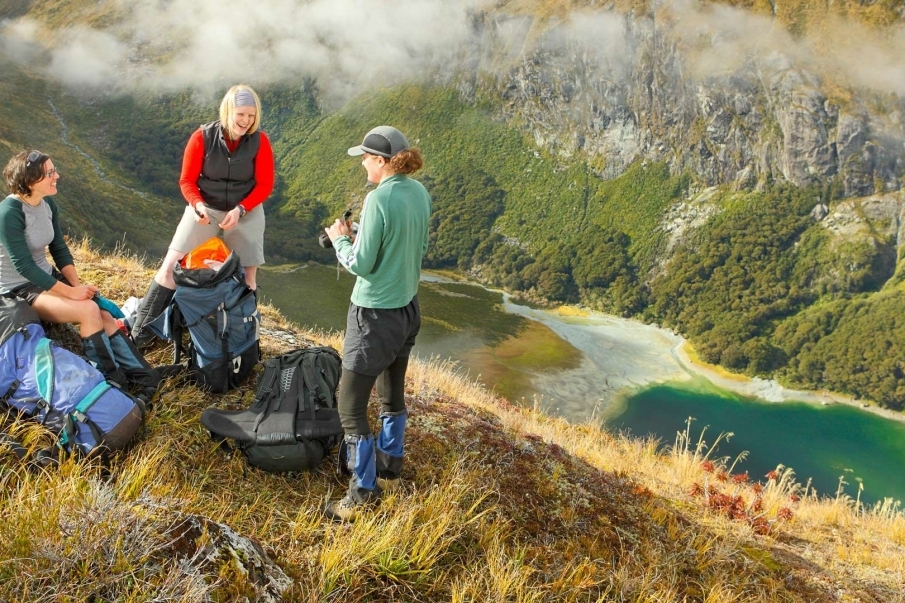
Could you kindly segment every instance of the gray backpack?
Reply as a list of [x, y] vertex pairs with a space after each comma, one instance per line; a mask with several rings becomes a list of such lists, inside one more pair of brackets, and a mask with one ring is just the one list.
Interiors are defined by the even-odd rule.
[[210, 408], [201, 413], [201, 422], [216, 439], [235, 441], [236, 447], [242, 451], [251, 465], [272, 472], [310, 470], [320, 464], [332, 448], [342, 439], [343, 431], [336, 406], [335, 395], [341, 372], [341, 361], [338, 353], [331, 347], [314, 347], [293, 350], [275, 358], [264, 361], [264, 371], [257, 383], [255, 400], [247, 410], [229, 411]]

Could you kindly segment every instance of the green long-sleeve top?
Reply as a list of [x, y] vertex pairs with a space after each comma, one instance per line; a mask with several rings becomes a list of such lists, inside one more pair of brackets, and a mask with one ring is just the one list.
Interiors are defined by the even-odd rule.
[[48, 249], [58, 270], [75, 263], [60, 228], [57, 206], [51, 198], [45, 198], [36, 206], [31, 206], [12, 196], [7, 196], [0, 204], [0, 292], [9, 292], [17, 287], [30, 282], [46, 291], [52, 288], [58, 281], [52, 276], [52, 269], [45, 255]]
[[422, 258], [428, 247], [428, 233], [431, 211], [431, 198], [421, 183], [402, 174], [396, 174], [386, 178], [366, 196], [359, 222], [359, 230], [353, 243], [348, 236], [340, 236], [334, 242], [337, 258], [347, 270], [358, 277], [350, 300], [359, 307], [389, 309], [404, 307], [417, 295]]

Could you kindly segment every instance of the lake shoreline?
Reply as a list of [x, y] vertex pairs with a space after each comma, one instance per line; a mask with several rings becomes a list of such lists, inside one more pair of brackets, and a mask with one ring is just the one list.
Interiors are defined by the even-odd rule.
[[691, 372], [706, 379], [722, 389], [770, 403], [793, 402], [802, 402], [822, 405], [843, 404], [892, 420], [905, 422], [905, 414], [888, 409], [839, 393], [825, 391], [801, 390], [786, 388], [773, 379], [752, 378], [745, 375], [733, 373], [721, 367], [705, 363], [691, 357], [688, 351], [689, 343], [684, 338], [675, 350], [676, 356], [683, 365]]
[[839, 393], [786, 388], [773, 379], [765, 379], [733, 373], [721, 367], [705, 363], [696, 358], [689, 342], [679, 334], [659, 326], [597, 312], [580, 306], [562, 306], [546, 309], [529, 307], [513, 302], [511, 293], [481, 285], [458, 273], [445, 271], [422, 271], [424, 281], [467, 283], [501, 294], [505, 311], [542, 323], [564, 340], [583, 353], [585, 357], [579, 367], [546, 374], [542, 372], [533, 375], [532, 384], [541, 394], [533, 404], [546, 412], [577, 421], [606, 416], [618, 411], [618, 406], [637, 391], [653, 385], [679, 384], [698, 378], [705, 380], [722, 390], [766, 403], [797, 402], [823, 406], [838, 404], [850, 406], [886, 419], [905, 423], [905, 414]]
[[[773, 379], [764, 379], [731, 372], [722, 367], [702, 362], [690, 353], [691, 344], [682, 336], [670, 330], [654, 325], [649, 325], [633, 319], [626, 319], [600, 313], [580, 307], [563, 306], [554, 310], [544, 310], [562, 317], [577, 316], [595, 317], [608, 321], [608, 337], [629, 342], [636, 346], [659, 345], [662, 336], [672, 338], [674, 344], [670, 350], [672, 358], [689, 376], [702, 378], [723, 390], [768, 403], [799, 402], [823, 406], [842, 404], [894, 421], [905, 422], [905, 414], [888, 409], [835, 392], [791, 389], [783, 386]], [[687, 381], [685, 376], [675, 374], [674, 366], [665, 361], [655, 372], [660, 373], [661, 378], [651, 378], [649, 384]], [[614, 357], [610, 371], [614, 372], [625, 371], [624, 359]]]

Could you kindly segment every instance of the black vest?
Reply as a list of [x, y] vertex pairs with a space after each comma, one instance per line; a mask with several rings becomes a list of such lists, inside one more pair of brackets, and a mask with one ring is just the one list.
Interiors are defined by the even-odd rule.
[[230, 154], [223, 136], [223, 131], [219, 120], [201, 126], [205, 152], [202, 167], [202, 171], [198, 178], [197, 184], [205, 204], [215, 209], [226, 211], [230, 210], [240, 203], [252, 190], [256, 184], [254, 161], [260, 146], [260, 130], [242, 137], [234, 153]]

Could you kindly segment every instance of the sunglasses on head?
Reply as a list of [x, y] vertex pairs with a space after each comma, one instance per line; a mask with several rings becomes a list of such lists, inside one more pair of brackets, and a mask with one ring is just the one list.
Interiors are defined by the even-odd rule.
[[33, 164], [37, 164], [38, 163], [42, 164], [50, 157], [36, 150], [32, 150], [28, 155], [26, 161], [26, 167], [29, 167]]

